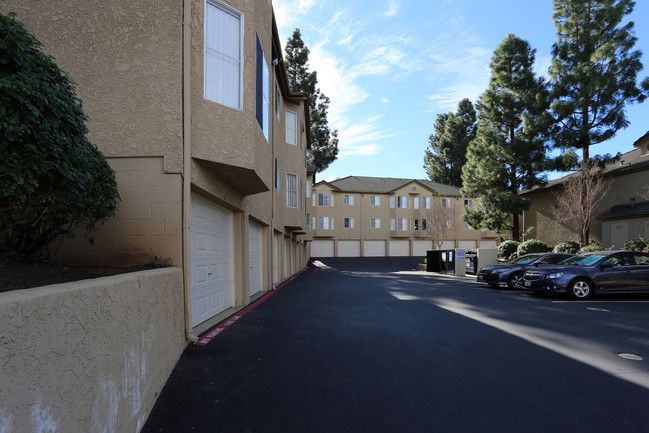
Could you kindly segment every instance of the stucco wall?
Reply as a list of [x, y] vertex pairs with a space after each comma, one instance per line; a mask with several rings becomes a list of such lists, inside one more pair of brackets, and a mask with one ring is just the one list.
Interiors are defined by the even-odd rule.
[[135, 433], [140, 430], [185, 345], [182, 285], [182, 271], [177, 268], [167, 268], [5, 293], [0, 293], [0, 432], [48, 432], [75, 433], [106, 432]]

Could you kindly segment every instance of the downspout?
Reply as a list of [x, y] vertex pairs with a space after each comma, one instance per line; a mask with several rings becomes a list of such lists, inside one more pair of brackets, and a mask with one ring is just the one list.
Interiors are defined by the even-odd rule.
[[190, 341], [195, 342], [199, 339], [194, 335], [191, 323], [192, 316], [190, 290], [190, 257], [189, 253], [190, 243], [190, 208], [191, 186], [191, 72], [191, 0], [183, 0], [183, 107], [183, 179], [182, 227], [183, 277], [184, 301], [185, 337]]

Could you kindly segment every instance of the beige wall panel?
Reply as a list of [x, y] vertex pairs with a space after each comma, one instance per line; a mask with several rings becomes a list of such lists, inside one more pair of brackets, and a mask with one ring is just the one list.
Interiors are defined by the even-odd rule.
[[142, 428], [155, 401], [185, 346], [182, 280], [182, 271], [177, 268], [167, 268], [17, 291], [0, 293], [0, 341], [4, 342], [0, 355], [0, 384], [0, 430], [4, 432], [137, 432]]

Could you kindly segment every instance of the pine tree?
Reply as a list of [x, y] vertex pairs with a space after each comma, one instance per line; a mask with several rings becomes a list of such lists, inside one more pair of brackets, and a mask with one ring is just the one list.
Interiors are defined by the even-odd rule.
[[429, 148], [425, 151], [424, 166], [431, 181], [462, 187], [462, 168], [466, 161], [466, 151], [469, 144], [475, 137], [476, 129], [476, 113], [473, 105], [469, 99], [464, 99], [459, 103], [457, 113], [438, 114], [435, 125], [435, 132], [429, 137]]
[[551, 117], [548, 112], [549, 94], [545, 80], [536, 78], [532, 69], [536, 52], [528, 43], [512, 34], [508, 34], [494, 53], [491, 64], [492, 74], [489, 87], [478, 101], [478, 127], [475, 140], [467, 148], [467, 159], [462, 176], [463, 183], [462, 192], [465, 196], [477, 196], [474, 210], [465, 210], [464, 220], [473, 227], [495, 230], [511, 229], [514, 240], [518, 240], [520, 235], [519, 216], [529, 205], [527, 199], [519, 195], [518, 191], [540, 184], [545, 180], [541, 173], [546, 165], [546, 138], [544, 134], [551, 122]]
[[315, 71], [310, 72], [308, 62], [309, 50], [302, 40], [300, 29], [295, 29], [293, 35], [287, 42], [285, 52], [285, 64], [291, 91], [303, 93], [307, 96], [307, 102], [309, 107], [311, 148], [308, 152], [308, 162], [316, 167], [317, 172], [323, 171], [337, 158], [338, 150], [338, 131], [329, 129], [327, 116], [330, 100], [317, 87], [317, 75]]
[[[633, 34], [633, 21], [622, 26], [622, 20], [633, 11], [636, 2], [629, 0], [554, 0], [554, 19], [559, 38], [553, 46], [553, 61], [550, 71], [550, 76], [553, 83], [553, 109], [557, 121], [554, 133], [555, 146], [564, 149], [582, 149], [582, 166], [590, 166], [590, 146], [607, 140], [615, 135], [617, 131], [629, 125], [625, 111], [626, 104], [643, 101], [649, 93], [649, 78], [645, 78], [639, 87], [636, 82], [638, 73], [642, 69], [641, 52], [632, 50], [636, 40]], [[587, 186], [584, 186], [581, 197], [581, 207], [589, 207]], [[582, 243], [588, 243], [589, 230], [582, 226]]]

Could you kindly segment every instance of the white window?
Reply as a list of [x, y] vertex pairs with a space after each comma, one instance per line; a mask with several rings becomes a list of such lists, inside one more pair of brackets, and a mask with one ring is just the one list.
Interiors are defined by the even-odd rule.
[[293, 145], [297, 145], [297, 120], [296, 113], [290, 110], [286, 110], [286, 143]]
[[450, 208], [451, 206], [451, 199], [446, 198], [442, 198], [442, 207], [445, 208]]
[[419, 230], [419, 219], [414, 219], [414, 230], [417, 231]]
[[408, 208], [408, 197], [406, 196], [398, 196], [397, 199], [397, 208]]
[[318, 229], [321, 230], [328, 230], [329, 228], [329, 217], [318, 217]]
[[464, 202], [464, 206], [469, 209], [472, 209], [473, 207], [473, 200], [471, 199], [465, 199]]
[[390, 207], [391, 209], [395, 208], [395, 196], [390, 196]]
[[204, 70], [204, 98], [237, 109], [242, 109], [242, 38], [243, 31], [242, 24], [242, 15], [234, 10], [220, 4], [206, 1], [205, 6], [205, 47]]
[[257, 121], [267, 141], [269, 138], [270, 96], [269, 92], [270, 84], [270, 76], [265, 55], [259, 39], [258, 34], [256, 40], [257, 45], [256, 62], [257, 62], [256, 69], [256, 112], [255, 112]]
[[376, 218], [371, 218], [370, 223], [370, 227], [373, 228], [377, 229], [380, 228], [380, 219]]
[[380, 196], [370, 196], [370, 205], [373, 206], [380, 206]]
[[464, 222], [464, 228], [467, 229], [472, 230], [473, 228], [466, 222]]
[[390, 219], [390, 229], [391, 231], [395, 231], [396, 229], [396, 220], [394, 219]]
[[415, 209], [419, 209], [420, 198], [418, 197], [414, 197], [413, 200], [413, 208]]
[[355, 226], [354, 222], [354, 218], [344, 218], [344, 227], [347, 228], [354, 228]]
[[422, 219], [421, 224], [422, 222], [422, 230], [427, 230], [427, 219]]
[[443, 222], [445, 223], [445, 227], [446, 229], [450, 229], [452, 225], [451, 224], [451, 220], [449, 219], [447, 219]]
[[423, 200], [423, 207], [426, 209], [431, 209], [432, 205], [432, 201], [430, 197], [424, 197]]
[[401, 231], [405, 231], [409, 230], [409, 219], [405, 218], [398, 218], [397, 223], [397, 230]]
[[307, 212], [306, 215], [306, 229], [307, 231], [311, 231], [311, 214]]
[[287, 196], [287, 207], [297, 208], [298, 204], [297, 178], [297, 176], [293, 174], [286, 174]]
[[312, 188], [312, 184], [310, 180], [307, 180], [306, 183], [306, 196], [307, 198], [311, 197]]
[[329, 206], [329, 194], [325, 193], [318, 193], [318, 206]]
[[277, 83], [275, 83], [275, 109], [278, 121], [281, 121], [280, 114], [280, 103], [281, 105], [280, 93], [279, 88]]
[[354, 205], [354, 196], [352, 195], [344, 195], [344, 205]]

